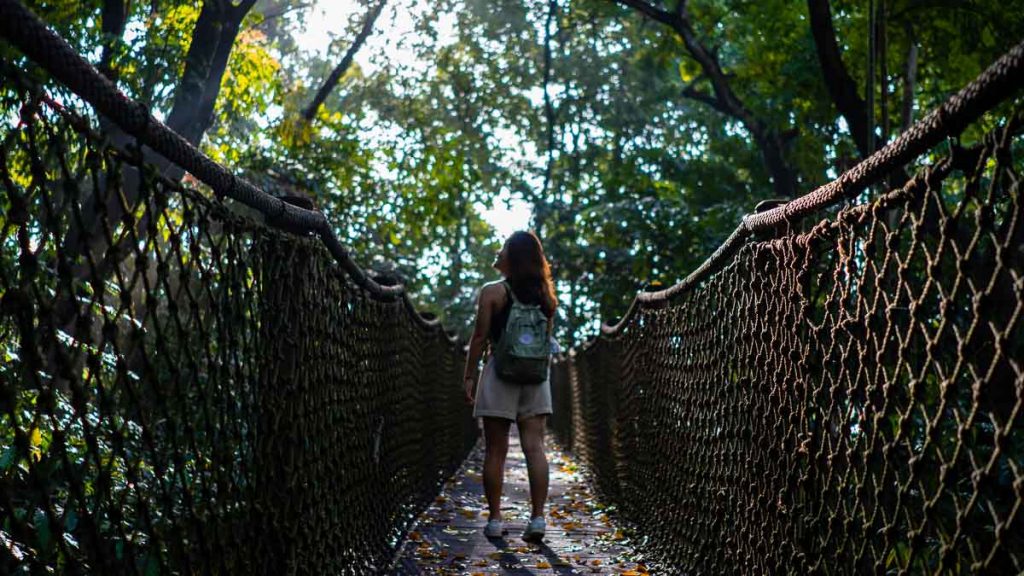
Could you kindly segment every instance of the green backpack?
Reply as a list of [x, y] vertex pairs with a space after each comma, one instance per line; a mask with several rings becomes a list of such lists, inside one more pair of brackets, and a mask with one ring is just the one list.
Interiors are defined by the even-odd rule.
[[512, 304], [503, 334], [495, 346], [494, 356], [496, 373], [502, 380], [522, 384], [538, 384], [544, 382], [548, 377], [549, 350], [548, 333], [548, 319], [539, 305], [530, 305], [519, 302], [507, 281], [503, 282]]

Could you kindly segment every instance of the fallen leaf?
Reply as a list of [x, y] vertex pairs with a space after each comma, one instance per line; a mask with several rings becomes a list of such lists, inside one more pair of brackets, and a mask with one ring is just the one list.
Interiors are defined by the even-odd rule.
[[540, 569], [544, 569], [551, 568], [551, 564], [545, 561], [538, 561], [536, 565], [536, 568]]

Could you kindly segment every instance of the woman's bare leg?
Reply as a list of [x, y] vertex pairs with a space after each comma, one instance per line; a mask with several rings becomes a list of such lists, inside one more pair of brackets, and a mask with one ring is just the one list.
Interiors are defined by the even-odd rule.
[[544, 442], [545, 426], [547, 415], [539, 415], [520, 419], [518, 423], [521, 444], [527, 463], [531, 500], [532, 511], [531, 518], [540, 516], [544, 516], [544, 508], [548, 494], [549, 480], [548, 464], [546, 458]]
[[490, 519], [501, 519], [501, 500], [505, 462], [509, 444], [509, 432], [511, 420], [495, 417], [484, 417], [485, 454], [483, 474], [483, 480], [486, 498], [488, 502]]

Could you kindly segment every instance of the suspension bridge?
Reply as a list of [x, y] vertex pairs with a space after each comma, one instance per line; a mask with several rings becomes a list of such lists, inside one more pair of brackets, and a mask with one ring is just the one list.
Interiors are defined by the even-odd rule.
[[[552, 432], [559, 446], [551, 510], [559, 525], [547, 548], [483, 542], [479, 537], [478, 430], [461, 396], [462, 347], [436, 320], [419, 315], [402, 287], [373, 278], [356, 264], [322, 213], [240, 177], [208, 158], [126, 96], [16, 0], [0, 0], [0, 34], [24, 59], [3, 63], [2, 78], [22, 95], [17, 117], [4, 119], [0, 155], [0, 572], [15, 574], [131, 574], [592, 573], [752, 573], [1016, 574], [1024, 572], [1024, 205], [1021, 197], [1024, 42], [891, 143], [830, 183], [776, 208], [751, 214], [705, 263], [674, 287], [638, 294], [624, 319], [558, 360], [554, 367]], [[30, 62], [131, 138], [115, 146], [90, 117], [62, 106], [20, 69]], [[150, 160], [155, 152], [202, 183], [190, 186], [164, 177]], [[909, 167], [917, 173], [895, 189], [881, 191], [889, 175]], [[599, 504], [574, 504], [592, 486]], [[957, 137], [968, 129], [980, 138], [964, 147]]]

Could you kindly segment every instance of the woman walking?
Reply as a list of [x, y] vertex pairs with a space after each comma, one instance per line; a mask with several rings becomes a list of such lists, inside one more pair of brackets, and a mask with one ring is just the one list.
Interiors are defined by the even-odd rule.
[[[479, 294], [476, 320], [465, 367], [465, 389], [467, 402], [474, 404], [474, 416], [484, 418], [485, 456], [483, 478], [490, 515], [484, 534], [489, 537], [502, 537], [501, 493], [511, 422], [516, 421], [527, 464], [532, 508], [531, 518], [523, 534], [524, 541], [540, 541], [545, 533], [544, 505], [547, 498], [549, 475], [544, 445], [546, 417], [553, 412], [548, 368], [549, 343], [557, 302], [549, 266], [538, 238], [531, 232], [518, 231], [510, 236], [497, 256], [494, 266], [503, 276], [503, 280], [485, 285]], [[535, 349], [538, 338], [543, 338], [543, 359], [523, 358], [525, 353], [510, 361], [510, 346], [519, 351]], [[480, 359], [487, 344], [490, 352], [482, 373], [478, 372]], [[507, 325], [515, 334], [515, 342], [504, 340]], [[541, 334], [531, 330], [531, 323], [539, 319]]]

